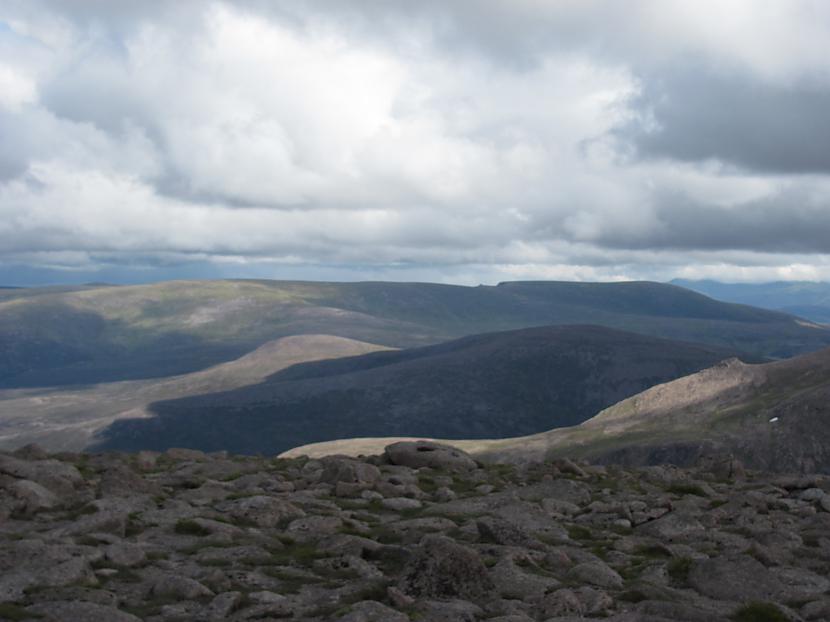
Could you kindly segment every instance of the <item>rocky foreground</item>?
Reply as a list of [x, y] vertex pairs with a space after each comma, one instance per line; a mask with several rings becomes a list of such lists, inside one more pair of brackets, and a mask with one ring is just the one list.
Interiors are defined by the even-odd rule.
[[525, 466], [478, 463], [459, 450], [427, 443], [398, 443], [374, 458], [273, 459], [173, 450], [164, 453], [47, 455], [35, 446], [0, 456], [0, 619], [102, 622], [201, 620], [339, 620], [343, 622], [465, 621], [488, 620], [492, 622], [565, 621], [599, 617], [622, 622], [830, 620], [830, 476], [788, 477], [747, 473], [733, 460], [710, 460], [689, 471], [665, 467], [626, 469], [576, 464], [565, 459]]

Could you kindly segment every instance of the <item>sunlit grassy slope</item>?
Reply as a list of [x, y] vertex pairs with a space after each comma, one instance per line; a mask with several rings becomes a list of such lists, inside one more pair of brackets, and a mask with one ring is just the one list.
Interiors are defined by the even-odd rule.
[[662, 337], [722, 346], [761, 356], [782, 357], [830, 345], [830, 330], [796, 320], [793, 316], [737, 305], [722, 303], [672, 285], [653, 283], [606, 283], [513, 282], [494, 286], [467, 287], [417, 283], [332, 283], [228, 280], [172, 282], [126, 287], [99, 286], [0, 290], [0, 386], [46, 386], [157, 377], [190, 372], [234, 359], [275, 338], [297, 334], [324, 333], [394, 347], [430, 344], [469, 334], [551, 324], [590, 323]]

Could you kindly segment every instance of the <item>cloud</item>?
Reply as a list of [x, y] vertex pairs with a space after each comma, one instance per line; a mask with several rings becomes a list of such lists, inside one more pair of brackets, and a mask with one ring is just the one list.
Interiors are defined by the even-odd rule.
[[823, 265], [830, 250], [830, 201], [827, 108], [830, 103], [830, 9], [822, 2], [732, 2], [546, 2], [328, 1], [310, 4], [251, 0], [120, 3], [40, 0], [0, 7], [0, 263], [46, 270], [160, 270], [218, 274], [372, 276], [493, 281], [520, 275], [560, 278], [670, 278], [710, 264], [773, 274], [788, 266]]
[[620, 136], [635, 147], [638, 156], [694, 162], [716, 160], [751, 170], [784, 174], [830, 173], [830, 153], [824, 146], [830, 142], [830, 128], [826, 112], [830, 107], [830, 90], [827, 83], [804, 79], [794, 84], [778, 85], [754, 79], [749, 75], [707, 68], [674, 66], [663, 70], [641, 81], [643, 88], [631, 102], [637, 118], [618, 130]]

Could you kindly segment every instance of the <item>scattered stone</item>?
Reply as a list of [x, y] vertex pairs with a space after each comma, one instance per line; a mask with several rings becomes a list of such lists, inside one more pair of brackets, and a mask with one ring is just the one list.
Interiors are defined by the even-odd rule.
[[46, 622], [65, 622], [69, 621], [98, 622], [140, 622], [140, 618], [112, 607], [88, 602], [51, 601], [40, 603], [30, 606], [25, 610], [36, 615]]
[[338, 618], [339, 622], [409, 622], [410, 617], [375, 601], [363, 601], [350, 606], [350, 612], [343, 616]]
[[445, 622], [563, 622], [600, 618], [615, 622], [729, 622], [743, 604], [771, 603], [790, 620], [830, 620], [830, 480], [825, 476], [768, 476], [753, 472], [721, 477], [718, 465], [700, 463], [694, 470], [664, 466], [641, 469], [599, 468], [566, 461], [517, 467], [480, 466], [465, 454], [442, 444], [418, 442], [390, 448], [385, 457], [279, 460], [175, 450], [162, 454], [48, 454], [33, 447], [0, 457], [0, 616], [14, 619], [131, 621], [143, 618], [150, 622], [298, 619], [310, 622], [414, 619]]
[[395, 498], [389, 498], [381, 500], [381, 506], [386, 509], [399, 512], [406, 510], [411, 510], [420, 509], [423, 505], [419, 500], [402, 497]]

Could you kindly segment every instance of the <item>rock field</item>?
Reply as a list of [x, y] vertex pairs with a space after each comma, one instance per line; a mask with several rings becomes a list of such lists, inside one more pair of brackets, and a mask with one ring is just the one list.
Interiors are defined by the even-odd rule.
[[460, 450], [434, 443], [393, 444], [380, 456], [358, 459], [341, 457], [281, 459], [204, 453], [186, 449], [130, 454], [47, 454], [34, 445], [0, 456], [0, 620], [82, 621], [86, 622], [288, 620], [359, 622], [573, 621], [596, 617], [619, 622], [762, 622], [830, 619], [830, 476], [782, 476], [747, 472], [732, 458], [712, 458], [686, 471], [667, 466], [628, 469], [577, 464], [566, 459], [522, 466], [478, 463]]

